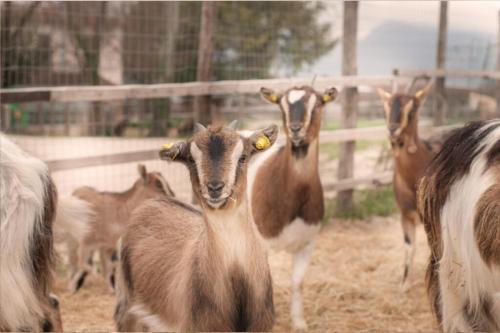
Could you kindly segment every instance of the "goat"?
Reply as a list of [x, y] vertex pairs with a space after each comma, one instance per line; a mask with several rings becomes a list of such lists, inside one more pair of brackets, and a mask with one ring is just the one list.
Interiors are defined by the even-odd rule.
[[81, 288], [89, 271], [94, 251], [99, 249], [103, 275], [109, 285], [110, 290], [114, 290], [116, 253], [117, 242], [123, 233], [132, 210], [148, 199], [164, 196], [175, 196], [167, 182], [159, 172], [152, 172], [148, 173], [145, 166], [141, 164], [138, 167], [140, 177], [129, 190], [120, 193], [114, 192], [100, 192], [90, 187], [83, 187], [76, 189], [70, 197], [61, 202], [60, 212], [66, 212], [55, 219], [59, 230], [66, 230], [73, 237], [66, 237], [68, 247], [72, 277], [70, 283], [70, 290], [76, 292]]
[[447, 332], [500, 331], [500, 119], [489, 121], [473, 122], [453, 132], [444, 144], [442, 149], [429, 166], [421, 182], [418, 195], [420, 216], [424, 224], [431, 253], [428, 263], [426, 278], [427, 289], [433, 312], [441, 329]]
[[54, 263], [54, 255], [52, 225], [55, 214], [57, 197], [56, 188], [50, 177], [47, 166], [41, 161], [27, 154], [4, 135], [0, 133], [0, 275], [0, 331], [62, 331], [58, 300], [50, 294], [53, 282], [52, 271]]
[[250, 167], [248, 192], [255, 221], [261, 234], [271, 248], [278, 250], [285, 250], [293, 254], [292, 293], [291, 312], [292, 324], [295, 329], [306, 330], [307, 326], [303, 316], [302, 293], [302, 282], [310, 260], [315, 235], [319, 232], [324, 214], [323, 190], [319, 176], [318, 165], [319, 136], [323, 105], [335, 99], [337, 92], [336, 88], [331, 88], [320, 94], [308, 86], [290, 88], [285, 93], [280, 94], [266, 88], [261, 88], [261, 95], [265, 100], [279, 105], [283, 115], [283, 121], [287, 139], [285, 145], [270, 150], [258, 157]]
[[401, 284], [404, 290], [408, 287], [408, 279], [413, 263], [416, 250], [416, 227], [419, 222], [416, 193], [419, 181], [423, 175], [426, 167], [436, 153], [440, 146], [438, 142], [423, 141], [418, 134], [418, 110], [432, 86], [432, 82], [414, 95], [401, 94], [397, 93], [393, 95], [381, 89], [378, 92], [382, 100], [389, 133], [389, 137], [394, 158], [394, 165], [393, 188], [396, 201], [400, 211], [405, 247], [404, 269]]
[[118, 331], [150, 330], [159, 331], [271, 331], [274, 321], [274, 312], [271, 277], [269, 271], [266, 249], [254, 223], [246, 194], [248, 162], [253, 155], [270, 147], [277, 139], [278, 126], [270, 126], [245, 138], [231, 127], [199, 127], [192, 139], [163, 147], [159, 155], [162, 159], [182, 162], [189, 169], [193, 192], [201, 206], [202, 212], [173, 198], [167, 198], [149, 201], [135, 211], [131, 223], [122, 239], [121, 263], [117, 280], [118, 301], [114, 316]]

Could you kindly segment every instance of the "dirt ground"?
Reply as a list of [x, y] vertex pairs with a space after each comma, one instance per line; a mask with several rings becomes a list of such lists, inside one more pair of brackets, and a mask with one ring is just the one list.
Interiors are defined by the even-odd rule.
[[[334, 221], [323, 229], [317, 241], [310, 268], [306, 274], [304, 287], [305, 307], [305, 315], [311, 331], [379, 331], [402, 332], [430, 331], [435, 329], [429, 309], [424, 286], [425, 261], [428, 255], [428, 251], [422, 226], [417, 233], [418, 244], [411, 288], [405, 294], [400, 290], [399, 283], [402, 271], [403, 255], [403, 242], [398, 217], [374, 218], [368, 221]], [[97, 276], [91, 276], [81, 291], [74, 295], [70, 295], [65, 291], [66, 281], [61, 279], [58, 286], [58, 291], [61, 301], [64, 330], [69, 331], [110, 331], [114, 329], [112, 315], [115, 301], [101, 278]], [[276, 313], [276, 322], [273, 331], [290, 331], [289, 313], [291, 256], [285, 253], [271, 253], [270, 262], [274, 285], [274, 298]]]

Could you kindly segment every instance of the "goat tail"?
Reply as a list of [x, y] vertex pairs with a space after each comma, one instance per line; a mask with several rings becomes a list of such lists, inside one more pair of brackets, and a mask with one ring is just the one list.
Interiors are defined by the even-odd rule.
[[69, 236], [78, 241], [82, 239], [86, 235], [89, 230], [89, 224], [95, 213], [89, 203], [74, 196], [66, 196], [68, 197], [63, 197], [58, 200], [57, 213], [54, 226], [54, 230], [57, 238], [60, 236], [65, 237]]

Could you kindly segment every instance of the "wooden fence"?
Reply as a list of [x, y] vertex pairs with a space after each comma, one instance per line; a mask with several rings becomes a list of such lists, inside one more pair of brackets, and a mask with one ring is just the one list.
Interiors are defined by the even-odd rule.
[[[294, 85], [310, 84], [310, 78], [291, 78], [286, 79], [230, 81], [178, 83], [144, 85], [98, 86], [52, 87], [22, 88], [3, 89], [0, 93], [0, 104], [19, 102], [52, 101], [104, 101], [130, 99], [161, 98], [180, 96], [193, 96], [239, 94], [256, 94], [263, 85], [278, 90], [283, 90]], [[476, 77], [500, 80], [500, 72], [448, 70], [436, 70], [420, 71], [399, 69], [394, 71], [392, 76], [366, 76], [317, 77], [314, 85], [316, 89], [323, 89], [329, 86], [344, 87], [375, 86], [392, 86], [392, 90], [396, 90], [398, 85], [420, 76], [439, 77]], [[115, 164], [153, 159], [157, 158], [157, 150], [120, 153], [118, 154], [46, 161], [53, 172], [64, 170], [93, 166]], [[386, 129], [382, 127], [358, 129], [344, 129], [321, 133], [321, 142], [343, 142], [363, 139], [372, 140], [384, 139], [387, 135]], [[392, 178], [389, 171], [367, 177], [355, 179], [344, 179], [324, 184], [325, 190], [340, 191], [357, 187], [361, 185], [376, 185], [389, 183]], [[450, 130], [450, 126], [431, 129], [427, 126], [422, 126], [422, 132], [431, 130], [436, 131]]]

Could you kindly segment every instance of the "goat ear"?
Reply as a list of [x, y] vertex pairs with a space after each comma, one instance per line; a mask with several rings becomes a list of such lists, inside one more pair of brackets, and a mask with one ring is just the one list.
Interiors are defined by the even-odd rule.
[[275, 143], [278, 136], [279, 131], [278, 126], [273, 124], [263, 129], [253, 132], [249, 138], [252, 146], [252, 154], [255, 153], [267, 150], [269, 148]]
[[392, 95], [388, 92], [381, 88], [377, 88], [377, 92], [379, 95], [381, 99], [384, 103], [388, 102]]
[[138, 164], [138, 171], [140, 176], [145, 180], [147, 179], [147, 172], [146, 168], [144, 164]]
[[281, 94], [277, 93], [273, 90], [268, 88], [262, 87], [261, 87], [260, 91], [261, 97], [267, 101], [275, 104], [279, 104], [280, 100], [282, 96]]
[[200, 123], [196, 122], [194, 125], [194, 133], [197, 133], [205, 131], [207, 128], [203, 125]]
[[322, 99], [323, 104], [325, 104], [334, 100], [338, 96], [338, 92], [336, 88], [332, 87], [328, 89], [322, 94], [321, 100]]
[[417, 100], [418, 104], [422, 104], [426, 97], [430, 91], [434, 83], [433, 79], [432, 81], [428, 83], [425, 87], [417, 92], [414, 97]]
[[170, 161], [176, 161], [183, 162], [187, 161], [187, 158], [189, 153], [188, 144], [183, 141], [172, 144], [172, 143], [163, 145], [161, 151], [160, 149], [159, 155], [160, 159]]
[[237, 129], [238, 121], [239, 120], [234, 120], [229, 124], [226, 126], [230, 129], [236, 130]]

